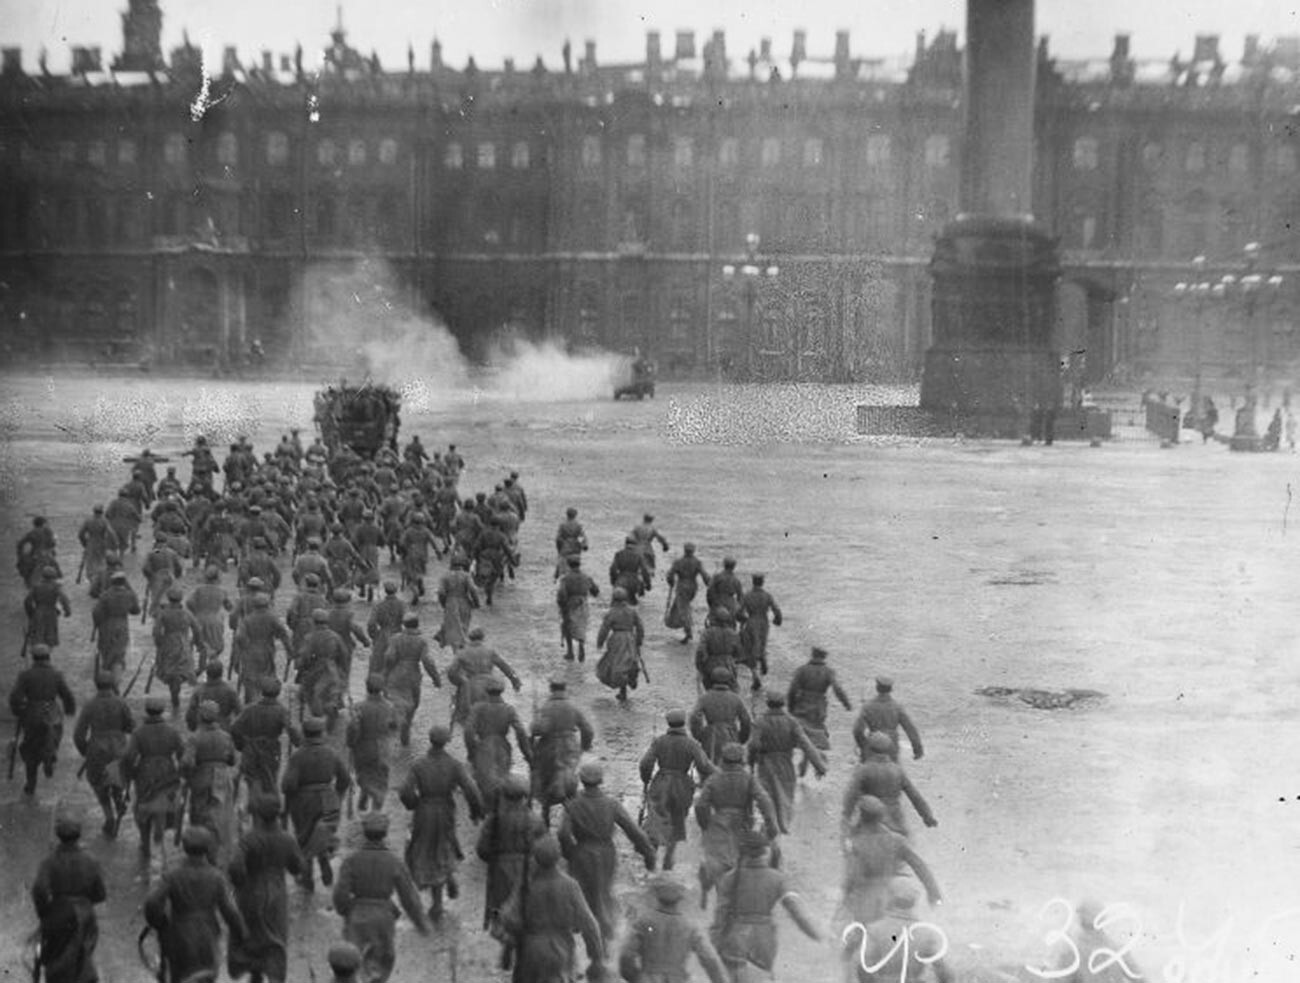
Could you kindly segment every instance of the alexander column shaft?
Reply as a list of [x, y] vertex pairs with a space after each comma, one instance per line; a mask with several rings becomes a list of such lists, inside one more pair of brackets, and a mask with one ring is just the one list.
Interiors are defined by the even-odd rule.
[[920, 402], [924, 408], [982, 418], [983, 429], [1006, 430], [1032, 409], [1055, 409], [1062, 399], [1058, 356], [1051, 348], [1059, 267], [1055, 241], [1033, 221], [1032, 202], [1036, 56], [1032, 0], [968, 0], [965, 62], [964, 125], [960, 167], [959, 216], [939, 235], [930, 268], [933, 278], [933, 343], [925, 358]]

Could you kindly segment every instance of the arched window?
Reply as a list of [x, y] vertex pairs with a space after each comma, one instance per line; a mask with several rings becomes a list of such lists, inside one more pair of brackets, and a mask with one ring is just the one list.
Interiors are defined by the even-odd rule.
[[633, 134], [628, 137], [627, 144], [627, 166], [631, 168], [642, 168], [646, 166], [646, 142], [644, 134]]
[[183, 134], [173, 133], [165, 135], [163, 149], [163, 155], [164, 163], [170, 166], [179, 166], [185, 164], [187, 157], [187, 141]]
[[1099, 161], [1099, 145], [1096, 138], [1089, 136], [1084, 136], [1075, 140], [1073, 148], [1073, 165], [1075, 170], [1083, 172], [1091, 172], [1097, 169]]
[[389, 138], [380, 141], [378, 155], [380, 163], [386, 166], [390, 166], [396, 163], [398, 155], [398, 146], [396, 140]]
[[333, 140], [325, 139], [319, 142], [317, 146], [317, 159], [319, 164], [324, 167], [331, 167], [336, 163], [337, 157], [337, 147]]
[[520, 170], [529, 168], [530, 164], [530, 145], [526, 142], [520, 141], [513, 144], [511, 154], [511, 165], [513, 169]]
[[459, 170], [463, 168], [464, 160], [463, 146], [458, 142], [450, 142], [445, 146], [443, 161], [444, 168], [448, 170]]
[[803, 145], [803, 166], [807, 168], [820, 168], [825, 164], [824, 153], [824, 142], [819, 138], [806, 138]]
[[890, 136], [886, 134], [875, 133], [867, 136], [865, 146], [865, 162], [869, 168], [884, 168], [889, 165], [892, 151], [892, 142]]
[[948, 166], [950, 162], [950, 141], [948, 136], [944, 134], [932, 134], [926, 138], [924, 146], [924, 158], [926, 166], [932, 168], [939, 168]]
[[678, 168], [688, 168], [693, 165], [694, 151], [694, 143], [691, 137], [676, 137], [673, 142], [674, 166]]
[[763, 167], [774, 167], [780, 164], [781, 158], [781, 144], [779, 138], [769, 137], [762, 140], [760, 148], [760, 162]]
[[266, 153], [267, 163], [272, 166], [283, 166], [288, 162], [290, 151], [290, 146], [288, 137], [284, 132], [274, 131], [267, 134], [266, 141]]
[[600, 166], [602, 161], [602, 149], [601, 138], [597, 135], [587, 135], [583, 137], [581, 153], [581, 163], [584, 168], [595, 168]]
[[480, 142], [477, 147], [476, 162], [478, 169], [483, 170], [494, 170], [496, 167], [496, 145], [491, 142]]
[[216, 148], [216, 157], [219, 164], [228, 167], [234, 167], [238, 161], [238, 141], [234, 132], [224, 131], [218, 137]]
[[366, 163], [367, 155], [366, 143], [362, 140], [357, 139], [349, 142], [348, 147], [348, 162], [350, 166], [362, 166]]

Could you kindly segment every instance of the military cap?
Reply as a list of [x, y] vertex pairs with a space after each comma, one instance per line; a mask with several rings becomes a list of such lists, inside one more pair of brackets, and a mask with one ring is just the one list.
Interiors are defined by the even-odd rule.
[[208, 700], [203, 700], [199, 706], [199, 719], [204, 722], [213, 722], [219, 719], [220, 713], [220, 708], [214, 701]]
[[429, 730], [428, 735], [431, 745], [438, 746], [442, 746], [449, 742], [451, 737], [451, 732], [449, 727], [444, 724], [435, 724]]
[[878, 676], [875, 680], [877, 690], [882, 692], [891, 691], [894, 685], [893, 678], [886, 676]]
[[161, 696], [147, 696], [145, 702], [145, 709], [147, 714], [152, 715], [161, 715], [166, 708], [166, 700]]
[[325, 720], [319, 717], [308, 717], [302, 721], [302, 730], [305, 735], [319, 735], [324, 733], [325, 727]]
[[169, 601], [176, 602], [183, 600], [184, 594], [182, 588], [174, 586], [168, 589], [166, 596]]
[[418, 627], [419, 623], [419, 618], [417, 614], [408, 613], [403, 616], [402, 623], [404, 627]]
[[329, 525], [329, 532], [334, 534], [341, 533], [344, 528], [342, 524], [337, 522], [335, 522]]
[[264, 819], [273, 819], [278, 817], [282, 809], [282, 804], [279, 796], [270, 794], [260, 794], [255, 796], [249, 804], [249, 809], [252, 814]]
[[759, 585], [765, 582], [765, 573], [753, 573], [750, 578], [755, 585]]
[[161, 530], [157, 530], [154, 535], [155, 543], [162, 543], [166, 541], [167, 537], [166, 533]]
[[587, 762], [582, 764], [579, 770], [579, 779], [585, 785], [598, 785], [603, 782], [604, 774], [603, 766], [596, 762]]
[[220, 569], [214, 565], [210, 565], [205, 568], [204, 575], [206, 580], [214, 582], [219, 580], [221, 573]]
[[71, 815], [64, 814], [57, 817], [55, 821], [54, 830], [55, 834], [59, 840], [66, 842], [78, 839], [82, 833], [82, 823], [80, 819]]
[[334, 590], [332, 595], [334, 602], [347, 602], [351, 600], [351, 591], [345, 587], [339, 587]]
[[685, 553], [690, 554], [695, 553], [696, 545], [692, 542], [686, 542], [683, 548]]
[[208, 677], [216, 679], [221, 677], [225, 667], [219, 659], [213, 658], [206, 663], [205, 671]]
[[182, 846], [187, 854], [194, 854], [207, 852], [214, 841], [212, 834], [206, 827], [199, 825], [191, 825], [186, 827], [182, 835]]
[[[257, 504], [253, 504], [249, 506], [249, 514], [261, 514], [262, 510], [261, 506]], [[263, 537], [258, 536], [253, 538], [255, 543], [259, 540], [265, 541]]]
[[260, 687], [260, 691], [264, 696], [273, 697], [278, 696], [281, 691], [281, 685], [280, 680], [273, 675], [271, 675], [263, 678]]
[[717, 666], [711, 670], [710, 678], [713, 683], [730, 683], [733, 678], [732, 672], [724, 666]]
[[560, 843], [554, 834], [547, 833], [534, 842], [532, 853], [534, 860], [541, 868], [552, 868], [557, 864], [561, 855]]
[[334, 944], [329, 948], [327, 958], [331, 971], [337, 974], [355, 974], [361, 969], [363, 960], [362, 954], [356, 946], [346, 942], [339, 942]]
[[321, 540], [315, 536], [311, 536], [306, 541], [306, 546], [309, 548], [319, 548], [321, 544]]
[[636, 545], [637, 541], [636, 537], [632, 535], [625, 536], [625, 545]]
[[258, 593], [253, 596], [250, 601], [251, 605], [256, 608], [270, 607], [270, 598], [267, 594]]
[[93, 513], [100, 513], [104, 512], [105, 508], [102, 504], [96, 504], [93, 508]]
[[51, 653], [50, 646], [44, 643], [38, 643], [31, 646], [31, 655], [33, 659], [40, 660], [49, 660]]
[[106, 671], [99, 671], [95, 677], [95, 684], [98, 689], [111, 689], [115, 687], [116, 683], [116, 678], [112, 672]]
[[462, 553], [458, 553], [451, 558], [450, 566], [454, 569], [468, 569], [469, 565], [469, 558]]
[[823, 648], [814, 646], [811, 650], [811, 659], [824, 659], [828, 657], [828, 651]]
[[723, 564], [725, 569], [734, 569], [737, 563], [736, 558], [728, 556], [724, 558]]
[[498, 677], [492, 676], [484, 683], [486, 692], [491, 693], [500, 693], [504, 691], [505, 685], [503, 681]]
[[571, 519], [576, 517], [578, 513], [577, 509], [569, 506], [566, 510], [566, 516]]
[[501, 793], [507, 798], [518, 799], [526, 797], [529, 792], [529, 783], [523, 778], [513, 773], [504, 778], [500, 786]]
[[720, 606], [713, 609], [711, 615], [714, 621], [719, 624], [729, 624], [734, 623], [734, 617], [730, 610], [725, 607]]
[[888, 753], [894, 749], [894, 743], [887, 733], [880, 731], [874, 731], [869, 734], [866, 741], [867, 748], [873, 752], [882, 753]]
[[665, 716], [668, 726], [673, 727], [678, 727], [685, 726], [687, 719], [687, 715], [685, 711], [681, 709], [674, 709], [667, 711]]
[[862, 795], [857, 802], [858, 813], [861, 817], [868, 820], [883, 818], [886, 812], [884, 804], [878, 797], [870, 795]]
[[309, 573], [304, 576], [304, 584], [310, 588], [318, 587], [320, 584], [320, 578], [315, 574]]
[[661, 873], [650, 880], [649, 887], [656, 900], [665, 904], [674, 904], [679, 902], [686, 896], [686, 888], [681, 882], [669, 874]]
[[383, 691], [385, 687], [385, 680], [383, 676], [377, 673], [373, 673], [367, 676], [366, 683], [367, 692], [374, 693], [378, 693]]
[[367, 836], [379, 836], [386, 835], [389, 829], [390, 822], [389, 818], [384, 812], [368, 812], [361, 820], [362, 830]]
[[485, 634], [484, 629], [476, 626], [470, 629], [468, 633], [468, 639], [475, 641], [485, 639]]
[[553, 691], [562, 691], [567, 689], [567, 682], [564, 678], [558, 677], [553, 677], [549, 682], [549, 689]]
[[581, 557], [577, 554], [571, 554], [566, 559], [567, 565], [572, 568], [578, 568], [581, 564]]
[[386, 594], [396, 594], [399, 588], [398, 583], [390, 579], [385, 581], [382, 586]]
[[622, 587], [615, 587], [612, 592], [612, 601], [624, 601], [628, 600], [628, 593], [626, 589]]
[[734, 742], [728, 742], [723, 748], [721, 754], [721, 758], [723, 762], [734, 763], [743, 762], [745, 757], [745, 748], [741, 744]]
[[785, 695], [777, 691], [769, 691], [766, 695], [766, 704], [770, 707], [783, 707], [786, 702]]
[[364, 508], [361, 514], [363, 519], [368, 519], [373, 518], [374, 514], [373, 509], [368, 508]]
[[898, 911], [910, 911], [918, 901], [919, 895], [915, 885], [907, 878], [898, 877], [890, 881], [886, 908]]
[[426, 516], [421, 512], [416, 512], [411, 518], [411, 522], [414, 524], [424, 524], [426, 521]]
[[751, 857], [760, 855], [770, 848], [770, 841], [765, 834], [757, 830], [744, 830], [737, 837], [737, 844], [741, 855]]
[[259, 577], [253, 577], [248, 580], [246, 585], [249, 590], [260, 590], [264, 588], [265, 584], [264, 580]]
[[58, 570], [52, 566], [47, 566], [42, 569], [42, 576], [46, 579], [54, 579], [58, 577]]
[[318, 608], [312, 611], [312, 618], [313, 622], [319, 624], [324, 624], [328, 622], [329, 614], [327, 611]]
[[127, 580], [127, 576], [125, 572], [120, 570], [117, 570], [112, 573], [109, 578], [111, 583], [125, 583]]

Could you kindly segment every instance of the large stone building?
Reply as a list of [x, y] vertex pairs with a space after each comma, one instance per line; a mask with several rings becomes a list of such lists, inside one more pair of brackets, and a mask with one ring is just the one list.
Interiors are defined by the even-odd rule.
[[[450, 68], [434, 40], [427, 63], [394, 71], [350, 48], [340, 24], [319, 71], [304, 69], [302, 52], [241, 64], [234, 50], [206, 78], [199, 51], [187, 44], [162, 58], [158, 0], [129, 0], [122, 55], [106, 66], [99, 49], [76, 49], [69, 76], [26, 70], [19, 50], [5, 50], [0, 92], [0, 325], [7, 350], [58, 356], [237, 363], [256, 338], [270, 355], [311, 362], [347, 346], [351, 331], [386, 331], [385, 321], [440, 317], [472, 357], [500, 330], [653, 354], [669, 372], [727, 371], [765, 378], [903, 378], [915, 375], [928, 342], [931, 240], [957, 201], [962, 53], [952, 33], [921, 39], [905, 65], [855, 56], [842, 32], [830, 57], [816, 57], [799, 31], [789, 50], [729, 51], [721, 32], [703, 41], [680, 31], [668, 46], [652, 31], [638, 64], [602, 65], [593, 42], [550, 65]], [[1063, 351], [1085, 353], [1088, 378], [1114, 373], [1287, 373], [1300, 348], [1294, 325], [1294, 276], [1269, 283], [1300, 259], [1300, 181], [1293, 109], [1300, 101], [1300, 45], [1252, 40], [1232, 65], [1212, 37], [1198, 38], [1191, 59], [1140, 63], [1120, 35], [1108, 60], [1064, 63], [1040, 46], [1035, 199], [1039, 219], [1060, 237], [1065, 267], [1058, 338]]]

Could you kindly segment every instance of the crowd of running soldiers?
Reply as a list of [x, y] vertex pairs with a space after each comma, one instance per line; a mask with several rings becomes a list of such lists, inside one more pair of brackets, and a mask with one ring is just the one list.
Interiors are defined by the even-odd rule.
[[[288, 881], [330, 887], [343, 938], [328, 954], [336, 980], [386, 981], [394, 969], [395, 897], [420, 933], [432, 932], [458, 893], [457, 791], [478, 831], [475, 853], [487, 868], [482, 928], [501, 944], [501, 967], [518, 983], [564, 983], [580, 975], [575, 936], [585, 945], [587, 978], [678, 983], [700, 970], [712, 981], [770, 978], [777, 952], [775, 909], [781, 906], [804, 934], [842, 944], [846, 980], [952, 979], [934, 934], [896, 944], [919, 918], [917, 881], [932, 906], [941, 902], [936, 880], [909, 840], [901, 800], [906, 795], [927, 826], [937, 821], [897, 760], [900, 727], [920, 759], [922, 740], [883, 677], [852, 728], [859, 758], [843, 801], [844, 872], [841, 905], [824, 925], [808, 911], [781, 860], [780, 838], [796, 827], [795, 788], [810, 767], [819, 778], [828, 769], [828, 697], [853, 708], [822, 648], [781, 687], [766, 684], [768, 631], [783, 614], [758, 573], [746, 590], [731, 558], [711, 577], [689, 542], [665, 574], [670, 599], [663, 622], [693, 642], [696, 591], [705, 590], [705, 621], [694, 653], [701, 691], [694, 708], [674, 708], [638, 763], [647, 808], [636, 820], [603, 787], [603, 767], [589, 758], [598, 735], [560, 677], [526, 726], [502, 692], [523, 682], [472, 621], [520, 565], [518, 530], [531, 512], [517, 471], [473, 496], [462, 492], [465, 463], [454, 447], [430, 457], [418, 438], [371, 461], [300, 443], [296, 429], [260, 460], [242, 437], [220, 464], [202, 436], [195, 441], [188, 484], [148, 450], [131, 459], [130, 481], [80, 526], [77, 616], [91, 618], [94, 659], [59, 648], [59, 621], [74, 609], [50, 525], [39, 517], [18, 543], [18, 570], [27, 586], [24, 668], [9, 692], [27, 797], [55, 770], [67, 715], [82, 774], [103, 809], [102, 836], [115, 839], [129, 811], [144, 859], [173, 838], [185, 855], [152, 886], [143, 911], [161, 952], [159, 978], [175, 983], [217, 979], [224, 922], [226, 967], [231, 977], [278, 983], [290, 979]], [[108, 893], [98, 863], [79, 847], [81, 820], [65, 813], [56, 818], [57, 845], [32, 884], [48, 983], [94, 982], [95, 907]], [[647, 513], [609, 565], [611, 600], [596, 635], [597, 678], [624, 700], [645, 676], [641, 650], [646, 629], [637, 600], [655, 584], [655, 547], [670, 549]], [[556, 530], [556, 599], [565, 659], [585, 661], [591, 606], [603, 593], [583, 564], [589, 544], [575, 508]], [[424, 679], [439, 687], [455, 686], [451, 724], [431, 727], [427, 746], [396, 789], [396, 802], [413, 813], [403, 856], [388, 848], [392, 743], [409, 746]], [[646, 904], [620, 934], [615, 833], [626, 836], [651, 872]], [[715, 905], [707, 928], [681, 908], [692, 888], [669, 873], [692, 814], [700, 830], [699, 906]], [[335, 863], [344, 814], [359, 817], [365, 845]], [[368, 650], [363, 701], [349, 695], [358, 649]], [[153, 638], [138, 665], [126, 662], [136, 632]], [[755, 716], [740, 690], [742, 668], [755, 695], [767, 708]], [[79, 706], [72, 691], [93, 678], [95, 694]], [[529, 777], [513, 772], [512, 737]], [[452, 749], [453, 728], [461, 730], [465, 759]], [[435, 579], [429, 564], [445, 558], [449, 569]], [[137, 545], [147, 518], [153, 545]], [[142, 592], [130, 584], [136, 553]], [[401, 579], [383, 579], [385, 558]]]

